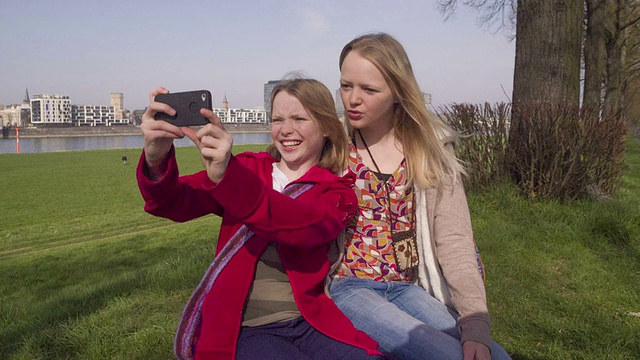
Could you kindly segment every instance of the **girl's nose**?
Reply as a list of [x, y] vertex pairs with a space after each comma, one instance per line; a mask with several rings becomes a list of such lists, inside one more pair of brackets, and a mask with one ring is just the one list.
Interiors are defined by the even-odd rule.
[[281, 129], [281, 133], [285, 135], [288, 135], [294, 132], [293, 120], [284, 120]]
[[349, 103], [352, 105], [356, 105], [361, 103], [361, 95], [360, 91], [356, 88], [354, 88], [350, 91], [349, 96]]

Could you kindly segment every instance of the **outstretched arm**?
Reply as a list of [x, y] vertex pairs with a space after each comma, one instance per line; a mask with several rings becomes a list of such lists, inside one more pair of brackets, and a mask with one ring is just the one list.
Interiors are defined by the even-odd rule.
[[326, 174], [324, 169], [313, 168], [297, 181], [303, 182], [307, 179], [314, 183], [313, 172], [319, 172], [324, 176], [331, 176], [330, 180], [317, 183], [311, 191], [313, 196], [303, 196], [293, 199], [272, 189], [270, 184], [266, 184], [256, 173], [242, 164], [246, 160], [242, 157], [231, 157], [226, 173], [220, 182], [211, 187], [211, 195], [225, 210], [225, 214], [229, 214], [248, 226], [255, 233], [276, 242], [297, 246], [311, 247], [334, 240], [343, 230], [357, 209], [357, 198], [351, 186], [355, 180], [353, 174], [341, 177]]

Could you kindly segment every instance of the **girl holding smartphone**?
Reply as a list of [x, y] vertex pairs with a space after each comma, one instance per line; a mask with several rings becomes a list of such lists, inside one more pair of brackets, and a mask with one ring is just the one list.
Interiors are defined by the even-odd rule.
[[[186, 221], [209, 214], [222, 216], [215, 259], [185, 308], [175, 341], [176, 356], [181, 359], [370, 359], [382, 358], [375, 341], [356, 329], [323, 291], [330, 265], [327, 255], [329, 248], [358, 208], [353, 188], [353, 175], [338, 176], [346, 166], [347, 138], [337, 117], [331, 92], [317, 80], [295, 79], [280, 84], [272, 92], [272, 143], [266, 152], [231, 155], [232, 137], [225, 132], [219, 119], [208, 109], [200, 112], [212, 122], [197, 131], [187, 127], [179, 128], [166, 122], [154, 120], [156, 112], [174, 113], [168, 105], [154, 101], [154, 95], [168, 92], [160, 87], [151, 93], [151, 102], [143, 118], [144, 148], [137, 171], [138, 184], [149, 213], [176, 221]], [[186, 135], [198, 146], [205, 171], [180, 177], [172, 140]]]

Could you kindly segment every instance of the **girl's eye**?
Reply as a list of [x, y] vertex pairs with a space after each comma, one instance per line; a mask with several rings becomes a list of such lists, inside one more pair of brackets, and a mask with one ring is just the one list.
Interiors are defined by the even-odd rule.
[[307, 119], [302, 117], [298, 117], [294, 120], [299, 121], [306, 121]]
[[279, 118], [275, 118], [270, 121], [273, 123], [280, 122], [283, 120]]
[[344, 83], [340, 85], [342, 87], [340, 88], [345, 88], [345, 89], [349, 87], [349, 85], [348, 84], [344, 84]]

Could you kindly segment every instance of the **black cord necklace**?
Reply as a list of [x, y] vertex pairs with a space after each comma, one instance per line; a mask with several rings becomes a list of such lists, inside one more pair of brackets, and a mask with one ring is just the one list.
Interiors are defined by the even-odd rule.
[[[407, 272], [406, 276], [411, 279], [414, 275], [414, 269], [418, 266], [420, 257], [417, 248], [415, 225], [416, 216], [415, 211], [416, 207], [415, 202], [415, 191], [411, 191], [412, 197], [410, 226], [409, 230], [394, 233], [393, 228], [393, 213], [391, 209], [391, 202], [390, 189], [387, 181], [382, 181], [387, 194], [387, 208], [389, 212], [389, 228], [396, 265], [398, 272]], [[360, 138], [376, 169], [380, 174], [381, 172], [366, 143], [359, 129], [357, 131]]]
[[[393, 213], [391, 209], [391, 204], [390, 189], [387, 181], [382, 181], [384, 187], [385, 187], [387, 198], [387, 209], [389, 213], [389, 227], [391, 236], [393, 239]], [[359, 129], [356, 129], [357, 133], [374, 165], [378, 173], [382, 174], [382, 173], [371, 152], [366, 142]], [[414, 228], [415, 214], [415, 194], [412, 190], [412, 217], [410, 221], [411, 230]]]

